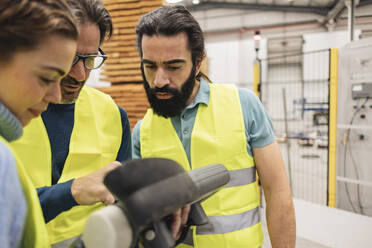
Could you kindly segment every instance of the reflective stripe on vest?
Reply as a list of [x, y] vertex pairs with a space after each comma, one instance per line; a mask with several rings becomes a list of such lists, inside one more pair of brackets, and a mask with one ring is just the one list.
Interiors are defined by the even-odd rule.
[[65, 248], [70, 247], [73, 242], [82, 235], [78, 235], [78, 236], [73, 237], [66, 240], [61, 241], [57, 243], [52, 244], [51, 247], [52, 248]]
[[[122, 129], [120, 112], [117, 106], [109, 96], [97, 90], [84, 86], [75, 105], [74, 120], [74, 124], [70, 139], [69, 150], [61, 177], [58, 182], [65, 182], [71, 179], [83, 176], [93, 172], [107, 165], [116, 159], [117, 153], [121, 145]], [[25, 168], [31, 179], [36, 187], [50, 186], [52, 181], [51, 162], [51, 150], [47, 133], [41, 117], [31, 121], [30, 125], [24, 129], [24, 136], [18, 141], [11, 143], [16, 151], [23, 156], [20, 157], [26, 166]], [[99, 208], [104, 206], [101, 202], [91, 206], [76, 206], [69, 210], [60, 214], [54, 219], [47, 224], [49, 231], [49, 236], [52, 244], [80, 235], [83, 230], [86, 219], [91, 213]]]
[[[258, 247], [263, 243], [263, 238], [258, 208], [259, 202], [254, 161], [247, 151], [244, 121], [238, 91], [235, 87], [221, 84], [216, 85], [210, 84], [210, 98], [208, 106], [204, 104], [199, 104], [191, 137], [190, 153], [191, 167], [189, 163], [181, 142], [169, 118], [164, 118], [154, 114], [150, 108], [141, 123], [140, 136], [141, 155], [143, 158], [150, 157], [163, 157], [175, 160], [186, 170], [198, 168], [207, 165], [219, 163], [223, 164], [231, 173], [231, 180], [227, 186], [203, 202], [202, 205], [211, 222], [212, 228], [208, 227], [211, 232], [201, 234], [203, 227], [198, 227], [194, 230], [193, 239], [195, 246], [199, 248], [210, 247]], [[234, 218], [234, 223], [229, 222], [229, 217]], [[185, 247], [186, 243], [179, 246]]]
[[27, 215], [22, 239], [19, 247], [41, 248], [45, 248], [50, 247], [49, 243], [48, 232], [45, 223], [41, 207], [39, 201], [37, 193], [30, 179], [27, 174], [21, 161], [14, 150], [8, 142], [0, 136], [0, 141], [3, 141], [13, 152], [17, 165], [17, 170], [24, 193], [26, 198], [27, 206]]
[[224, 187], [236, 187], [250, 184], [255, 182], [256, 180], [256, 167], [249, 167], [251, 168], [247, 168], [238, 170], [229, 171], [230, 176], [230, 180], [228, 184]]
[[209, 220], [209, 223], [198, 227], [196, 233], [201, 235], [212, 234], [223, 234], [232, 232], [240, 230], [246, 228], [250, 227], [258, 223], [260, 219], [259, 207], [242, 213], [233, 215], [215, 216], [208, 216]]

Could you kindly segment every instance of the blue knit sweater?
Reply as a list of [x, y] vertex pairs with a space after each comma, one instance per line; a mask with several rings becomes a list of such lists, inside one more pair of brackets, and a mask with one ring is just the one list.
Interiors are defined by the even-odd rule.
[[[17, 247], [21, 239], [24, 226], [27, 208], [26, 206], [26, 202], [21, 184], [17, 172], [16, 162], [12, 153], [8, 146], [4, 143], [0, 141], [0, 246], [4, 248]], [[4, 105], [0, 103], [0, 135], [6, 140], [10, 142], [18, 138], [22, 135], [22, 125], [18, 120]]]

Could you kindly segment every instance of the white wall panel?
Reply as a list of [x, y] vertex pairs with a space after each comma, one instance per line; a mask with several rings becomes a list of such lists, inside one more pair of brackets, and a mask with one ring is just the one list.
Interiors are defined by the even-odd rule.
[[[216, 83], [229, 83], [236, 84], [242, 87], [251, 87], [253, 80], [253, 64], [255, 57], [254, 43], [252, 39], [244, 39], [240, 40], [236, 40], [223, 42], [206, 42], [206, 49], [209, 62], [209, 76], [212, 81]], [[266, 46], [267, 42], [265, 38], [261, 42], [259, 54], [260, 57], [265, 57], [267, 52]]]
[[[335, 32], [327, 32], [319, 33], [305, 34], [303, 35], [304, 39], [303, 51], [306, 52], [314, 51], [332, 48], [338, 48], [342, 47], [348, 43], [348, 32], [346, 31], [337, 31]], [[355, 36], [356, 40], [357, 40], [361, 31], [359, 30], [355, 30]]]

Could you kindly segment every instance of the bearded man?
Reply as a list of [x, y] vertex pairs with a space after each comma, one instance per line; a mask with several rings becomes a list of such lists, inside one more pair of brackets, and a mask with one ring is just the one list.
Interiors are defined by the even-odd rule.
[[222, 164], [229, 170], [231, 179], [227, 186], [201, 204], [209, 218], [209, 224], [191, 228], [181, 247], [217, 248], [228, 247], [260, 247], [263, 242], [260, 218], [259, 200], [256, 172], [259, 176], [264, 190], [267, 207], [266, 215], [272, 247], [294, 247], [296, 234], [293, 201], [284, 165], [278, 145], [275, 140], [272, 124], [261, 103], [254, 93], [248, 90], [240, 89], [230, 85], [212, 84], [200, 70], [201, 64], [205, 55], [203, 33], [198, 23], [183, 6], [164, 6], [143, 16], [136, 29], [137, 35], [137, 45], [141, 56], [144, 85], [151, 107], [141, 121], [136, 124], [132, 135], [133, 149], [133, 158], [161, 157], [176, 160], [186, 171], [216, 163]]

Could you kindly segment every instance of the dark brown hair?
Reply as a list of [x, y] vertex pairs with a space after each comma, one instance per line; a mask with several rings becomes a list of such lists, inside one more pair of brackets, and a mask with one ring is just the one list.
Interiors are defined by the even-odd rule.
[[20, 51], [30, 50], [34, 48], [47, 36], [53, 34], [58, 34], [76, 41], [78, 38], [78, 30], [72, 13], [65, 0], [0, 0], [0, 48], [1, 60], [10, 59], [15, 52]]
[[[143, 16], [140, 20], [136, 28], [137, 38], [137, 47], [142, 59], [142, 48], [141, 44], [143, 35], [153, 36], [154, 35], [160, 35], [171, 36], [176, 35], [184, 31], [188, 38], [188, 47], [191, 53], [194, 66], [202, 61], [205, 56], [204, 38], [203, 33], [198, 23], [188, 10], [184, 6], [178, 5], [174, 5], [172, 6], [163, 6]], [[205, 75], [200, 72], [197, 78]]]
[[90, 22], [98, 25], [100, 32], [100, 45], [105, 39], [105, 38], [109, 39], [111, 37], [113, 30], [113, 25], [111, 17], [109, 13], [101, 2], [100, 0], [67, 0], [67, 2], [71, 8], [79, 24], [83, 24], [87, 22]]

